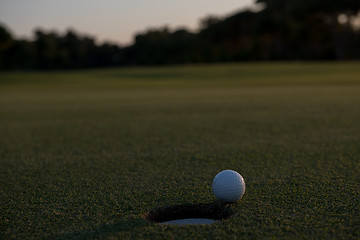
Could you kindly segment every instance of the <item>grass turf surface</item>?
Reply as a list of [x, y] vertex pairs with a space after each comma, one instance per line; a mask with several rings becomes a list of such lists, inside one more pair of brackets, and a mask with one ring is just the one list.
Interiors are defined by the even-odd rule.
[[[290, 238], [331, 238], [360, 239], [360, 62], [346, 63], [278, 63], [189, 66], [162, 68], [137, 68], [60, 72], [0, 73], [0, 238], [10, 239], [79, 238], [189, 239]], [[143, 220], [144, 214], [156, 208], [185, 204], [212, 204], [215, 200], [211, 192], [211, 183], [214, 176], [223, 169], [235, 169], [243, 175], [247, 187], [244, 197], [230, 208], [234, 213], [231, 218], [208, 226], [165, 226]]]

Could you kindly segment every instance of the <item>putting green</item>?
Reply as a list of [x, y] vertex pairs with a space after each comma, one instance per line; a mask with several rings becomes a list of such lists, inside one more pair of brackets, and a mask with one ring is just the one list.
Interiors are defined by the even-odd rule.
[[[54, 72], [0, 72], [0, 239], [70, 239], [74, 238], [145, 239], [234, 239], [247, 238], [358, 239], [360, 235], [360, 162], [360, 62], [331, 63], [257, 63], [146, 68], [105, 69], [82, 71]], [[231, 216], [216, 224], [183, 226], [163, 225], [146, 220], [144, 215], [155, 209], [183, 205], [216, 204], [211, 188], [212, 179], [223, 169], [234, 169], [242, 175], [246, 183], [246, 193], [238, 203], [230, 205]]]

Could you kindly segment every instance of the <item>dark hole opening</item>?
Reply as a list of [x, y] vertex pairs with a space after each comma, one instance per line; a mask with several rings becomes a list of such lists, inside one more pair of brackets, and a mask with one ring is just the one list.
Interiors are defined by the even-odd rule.
[[228, 204], [220, 202], [204, 204], [192, 204], [178, 205], [166, 207], [158, 208], [149, 212], [145, 215], [145, 219], [149, 221], [154, 221], [152, 222], [160, 223], [168, 221], [180, 219], [199, 218], [204, 218], [217, 220], [221, 220], [229, 218], [233, 214]]

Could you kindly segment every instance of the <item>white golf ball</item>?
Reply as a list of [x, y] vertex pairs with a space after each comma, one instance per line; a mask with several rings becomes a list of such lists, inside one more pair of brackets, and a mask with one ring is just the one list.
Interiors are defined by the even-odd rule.
[[217, 174], [214, 179], [212, 183], [212, 189], [215, 196], [218, 200], [225, 202], [231, 203], [235, 202], [241, 198], [244, 195], [245, 191], [245, 182], [243, 178], [238, 172], [231, 170], [224, 170]]

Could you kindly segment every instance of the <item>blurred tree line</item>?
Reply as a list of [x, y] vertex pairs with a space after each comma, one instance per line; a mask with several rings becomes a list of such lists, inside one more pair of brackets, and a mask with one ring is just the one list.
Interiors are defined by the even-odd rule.
[[0, 66], [4, 69], [45, 69], [68, 68], [80, 68], [97, 67], [114, 66], [119, 64], [119, 59], [117, 58], [120, 54], [121, 49], [119, 46], [108, 44], [97, 45], [92, 37], [83, 37], [70, 30], [65, 34], [61, 36], [54, 32], [47, 33], [40, 30], [35, 30], [35, 40], [31, 41], [25, 40], [15, 40], [5, 28], [0, 26]]
[[359, 25], [360, 17], [360, 0], [352, 0], [333, 1], [325, 0], [257, 0], [256, 3], [263, 8], [257, 11], [244, 10], [225, 18], [219, 18], [210, 16], [202, 20], [200, 30], [194, 33], [184, 29], [170, 30], [166, 28], [151, 29], [145, 32], [136, 34], [133, 45], [122, 47], [110, 43], [97, 44], [93, 38], [86, 36], [81, 36], [74, 31], [69, 31], [62, 35], [52, 32], [47, 32], [35, 30], [35, 40], [15, 40], [4, 26], [0, 26], [0, 69], [54, 69], [102, 67], [132, 65], [148, 65], [217, 62], [271, 60], [333, 60], [360, 59], [360, 29]]

